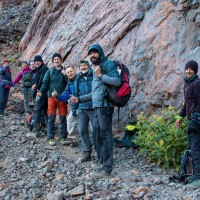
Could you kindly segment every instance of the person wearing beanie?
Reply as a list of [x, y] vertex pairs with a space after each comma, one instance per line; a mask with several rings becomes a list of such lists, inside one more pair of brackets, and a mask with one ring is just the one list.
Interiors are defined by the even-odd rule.
[[2, 66], [0, 66], [0, 115], [4, 115], [4, 113], [8, 99], [9, 95], [10, 88], [15, 85], [12, 82], [11, 70], [9, 65], [9, 61], [8, 60], [4, 60], [2, 63]]
[[33, 79], [33, 75], [32, 71], [29, 66], [28, 67], [27, 61], [22, 61], [22, 67], [23, 67], [22, 71], [20, 71], [13, 82], [14, 84], [18, 84], [21, 79], [22, 79], [22, 86], [21, 84], [22, 91], [24, 98], [24, 103], [25, 117], [27, 118], [30, 113], [31, 115], [31, 111], [29, 107], [29, 99], [33, 100], [32, 99], [32, 91]]
[[34, 63], [38, 61], [42, 62], [43, 64], [43, 60], [41, 56], [42, 55], [36, 55], [34, 58]]
[[37, 68], [34, 80], [33, 86], [32, 86], [34, 102], [35, 102], [34, 109], [34, 114], [33, 119], [34, 117], [33, 124], [33, 130], [26, 135], [28, 137], [36, 137], [40, 135], [41, 133], [41, 127], [40, 125], [42, 120], [44, 125], [43, 129], [47, 124], [48, 119], [47, 112], [47, 108], [48, 104], [47, 97], [47, 92], [46, 92], [39, 98], [40, 97], [36, 97], [38, 89], [39, 91], [41, 87], [43, 82], [43, 79], [45, 75], [48, 70], [48, 68], [43, 62], [43, 60], [41, 56], [40, 55], [36, 55], [34, 58], [34, 63]]
[[[81, 150], [82, 154], [81, 156], [77, 161], [77, 163], [88, 162], [86, 161], [91, 161], [91, 156], [92, 146], [90, 141], [89, 132], [89, 128], [87, 127], [90, 127], [89, 123], [91, 123], [92, 129], [92, 137], [94, 148], [97, 154], [96, 135], [96, 130], [94, 126], [94, 118], [95, 112], [93, 108], [92, 102], [91, 98], [90, 101], [82, 102], [78, 104], [76, 104], [78, 108], [78, 129], [80, 134], [81, 142]], [[87, 95], [91, 93], [92, 91], [93, 71], [90, 67], [89, 61], [85, 60], [81, 60], [79, 64], [80, 73], [77, 76], [76, 80], [74, 84], [75, 90], [75, 96], [77, 97]]]
[[66, 142], [67, 136], [67, 127], [66, 116], [68, 113], [66, 102], [63, 102], [58, 99], [54, 97], [54, 94], [62, 94], [64, 91], [67, 84], [67, 77], [61, 73], [63, 69], [61, 55], [57, 53], [54, 53], [52, 57], [52, 61], [54, 65], [52, 68], [47, 71], [43, 79], [43, 83], [40, 89], [37, 94], [41, 98], [46, 91], [47, 91], [48, 97], [48, 128], [47, 133], [49, 144], [53, 146], [57, 144], [54, 138], [56, 116], [57, 110], [58, 110], [60, 121], [60, 130], [59, 128], [60, 134], [60, 139], [61, 137], [60, 143], [65, 146], [68, 142], [67, 140]]
[[[197, 74], [198, 70], [198, 64], [195, 60], [191, 60], [186, 63], [185, 68], [185, 73], [186, 77], [184, 79], [185, 82], [184, 87], [184, 104], [175, 123], [175, 125], [178, 129], [180, 127], [183, 119], [186, 115], [189, 121], [188, 128], [188, 150], [191, 150], [192, 159], [193, 163], [193, 169], [194, 175], [192, 178], [192, 183], [189, 183], [188, 186], [190, 188], [200, 188], [200, 80]], [[191, 182], [191, 178], [190, 176], [190, 180]], [[187, 183], [187, 178], [186, 181]]]
[[52, 57], [52, 61], [54, 64], [54, 58], [56, 58], [56, 57], [60, 59], [62, 63], [62, 58], [60, 54], [56, 53], [54, 53]]
[[196, 61], [192, 60], [191, 60], [187, 62], [185, 66], [185, 70], [188, 68], [192, 69], [194, 72], [194, 74], [197, 74], [198, 70], [198, 63]]

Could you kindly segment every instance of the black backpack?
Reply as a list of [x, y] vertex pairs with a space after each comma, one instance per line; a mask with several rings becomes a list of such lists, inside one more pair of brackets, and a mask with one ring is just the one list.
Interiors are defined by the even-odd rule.
[[112, 103], [114, 105], [118, 107], [124, 107], [127, 103], [129, 100], [131, 96], [131, 88], [129, 84], [129, 74], [130, 76], [129, 70], [125, 65], [117, 61], [115, 61], [118, 67], [118, 71], [120, 71], [121, 81], [121, 85], [118, 87], [113, 87], [110, 89], [109, 90], [109, 99]]

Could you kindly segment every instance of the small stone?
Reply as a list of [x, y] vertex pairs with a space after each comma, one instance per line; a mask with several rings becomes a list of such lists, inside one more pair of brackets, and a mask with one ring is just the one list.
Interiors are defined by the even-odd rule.
[[2, 190], [6, 187], [4, 183], [0, 183], [0, 190]]
[[80, 185], [75, 188], [67, 192], [69, 193], [71, 197], [76, 197], [84, 194], [84, 189], [83, 185]]
[[56, 174], [55, 180], [59, 181], [65, 177], [65, 175], [63, 174], [58, 174], [57, 176]]
[[87, 194], [89, 195], [85, 196], [84, 200], [92, 200], [93, 199], [93, 195], [91, 194]]
[[26, 162], [26, 158], [22, 157], [20, 157], [19, 160], [21, 162]]
[[54, 192], [56, 193], [51, 193], [47, 194], [47, 200], [63, 200], [63, 193], [61, 192]]
[[147, 194], [149, 192], [149, 188], [145, 187], [139, 187], [137, 188], [132, 192], [137, 195], [138, 194], [142, 191], [145, 193], [143, 194]]
[[140, 173], [139, 172], [135, 170], [131, 170], [132, 173], [136, 175]]

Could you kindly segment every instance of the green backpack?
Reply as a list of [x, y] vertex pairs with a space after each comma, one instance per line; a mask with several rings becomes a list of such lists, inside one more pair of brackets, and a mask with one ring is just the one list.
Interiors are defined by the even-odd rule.
[[28, 70], [30, 71], [26, 72], [22, 71], [22, 75], [23, 73], [22, 78], [22, 83], [24, 87], [31, 87], [33, 85], [32, 80], [33, 75], [32, 71]]

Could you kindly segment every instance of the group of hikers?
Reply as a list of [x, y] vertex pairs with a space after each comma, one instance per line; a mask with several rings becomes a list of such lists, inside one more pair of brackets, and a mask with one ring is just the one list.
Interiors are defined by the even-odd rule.
[[[22, 78], [22, 91], [24, 95], [24, 108], [26, 113], [29, 114], [30, 112], [28, 101], [28, 93], [33, 97], [34, 103], [33, 128], [31, 132], [27, 134], [27, 137], [39, 137], [41, 133], [41, 121], [43, 121], [47, 128], [48, 145], [55, 145], [59, 142], [54, 139], [55, 133], [55, 125], [57, 113], [58, 113], [60, 122], [59, 127], [60, 143], [64, 145], [69, 142], [68, 140], [67, 121], [71, 122], [72, 130], [77, 121], [81, 144], [81, 150], [82, 154], [77, 162], [85, 162], [91, 160], [92, 145], [96, 153], [96, 160], [101, 169], [94, 176], [97, 178], [109, 177], [111, 174], [113, 166], [113, 147], [112, 124], [112, 115], [114, 111], [114, 107], [107, 97], [109, 87], [116, 87], [121, 85], [121, 78], [116, 65], [113, 61], [108, 60], [99, 44], [94, 44], [89, 47], [88, 52], [89, 59], [95, 68], [93, 70], [87, 60], [81, 60], [79, 63], [79, 73], [76, 73], [76, 70], [74, 66], [63, 67], [61, 54], [55, 53], [52, 56], [53, 67], [49, 69], [44, 63], [41, 55], [36, 55], [34, 58], [33, 63], [36, 68], [34, 69], [29, 66], [25, 60], [22, 63], [23, 70], [17, 75], [16, 79], [12, 83], [11, 74], [8, 62], [3, 64], [0, 70], [1, 77], [0, 102], [0, 114], [3, 116], [8, 98], [9, 91], [4, 84], [5, 80], [10, 87], [16, 85]], [[31, 72], [35, 75], [28, 81], [29, 72]], [[71, 110], [68, 115], [68, 101], [70, 102]], [[90, 123], [91, 127], [92, 143], [90, 139]]]
[[[22, 78], [22, 91], [24, 95], [24, 108], [26, 113], [30, 113], [28, 101], [28, 93], [34, 98], [34, 104], [33, 129], [26, 136], [33, 137], [38, 137], [41, 133], [40, 124], [42, 119], [47, 128], [48, 145], [56, 145], [57, 141], [54, 138], [56, 117], [58, 112], [60, 123], [60, 142], [63, 146], [67, 143], [68, 135], [73, 132], [77, 123], [81, 142], [81, 149], [82, 155], [78, 160], [79, 163], [91, 160], [92, 145], [96, 153], [96, 160], [100, 167], [100, 169], [94, 176], [98, 178], [110, 177], [113, 167], [113, 146], [112, 123], [112, 115], [114, 111], [114, 106], [108, 97], [109, 88], [121, 86], [121, 77], [116, 62], [107, 59], [102, 48], [99, 44], [93, 44], [88, 49], [88, 57], [93, 66], [92, 68], [87, 60], [81, 60], [79, 63], [79, 73], [76, 73], [75, 67], [70, 65], [65, 68], [62, 64], [62, 56], [56, 52], [52, 56], [53, 67], [49, 68], [45, 65], [41, 56], [36, 54], [29, 67], [26, 61], [22, 62], [23, 69], [12, 83], [10, 68], [9, 70], [8, 60], [4, 61], [0, 69], [0, 114], [3, 115], [8, 98], [10, 87], [16, 85]], [[179, 128], [184, 117], [187, 116], [189, 121], [188, 130], [188, 147], [191, 151], [193, 161], [194, 177], [189, 185], [193, 186], [200, 187], [200, 80], [197, 74], [198, 70], [198, 65], [196, 61], [192, 60], [185, 64], [184, 105], [176, 121], [175, 126]], [[30, 71], [33, 75], [31, 80], [27, 78]], [[67, 104], [69, 100], [71, 109], [69, 114]], [[90, 123], [91, 129], [92, 143], [90, 140]]]

